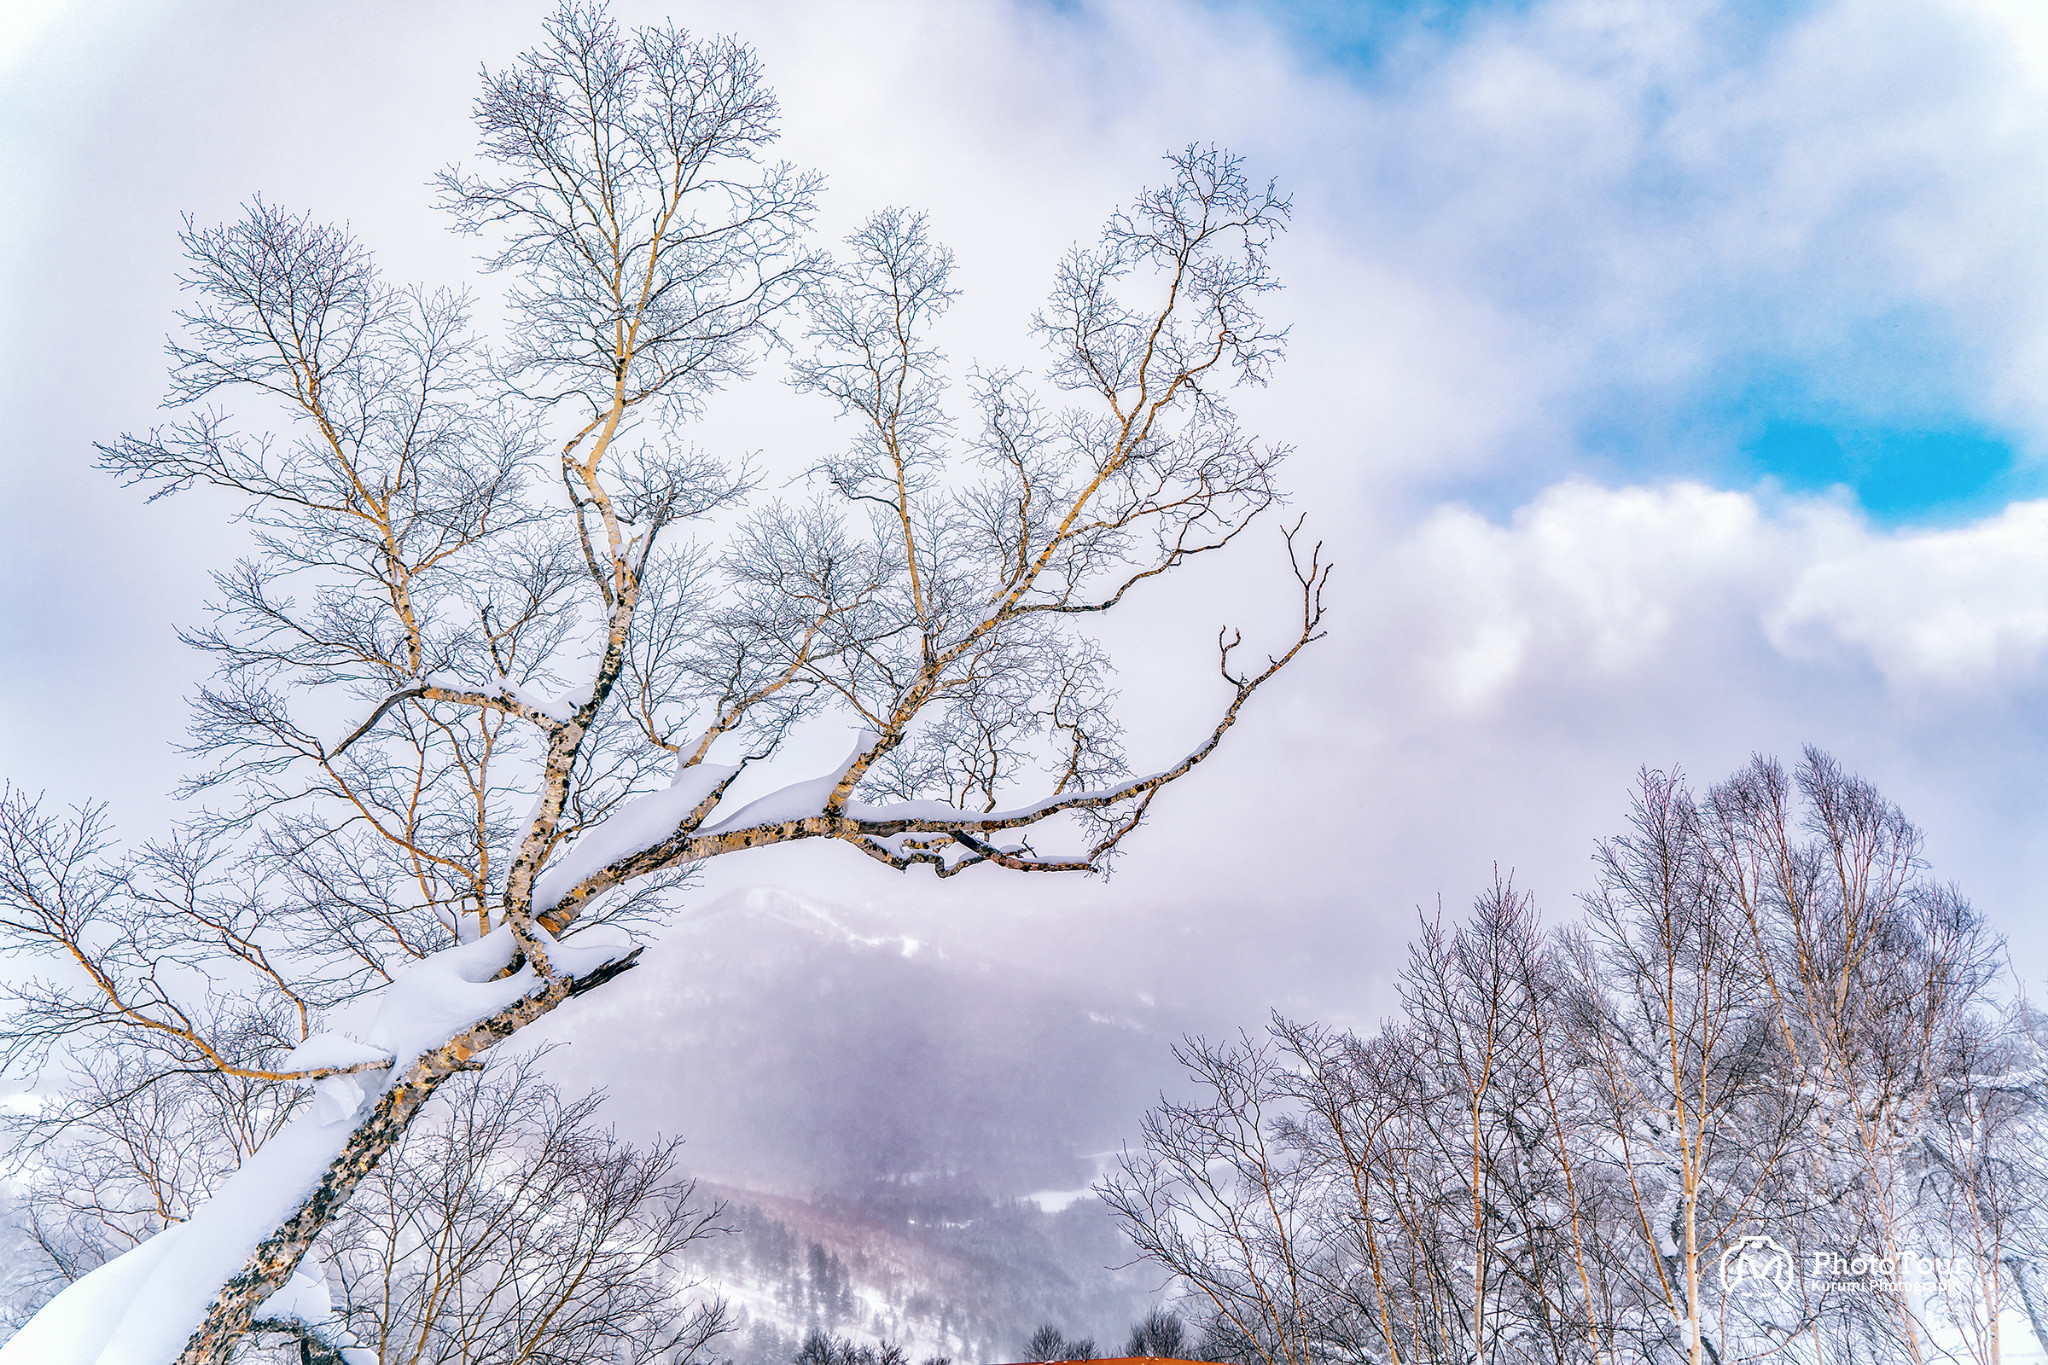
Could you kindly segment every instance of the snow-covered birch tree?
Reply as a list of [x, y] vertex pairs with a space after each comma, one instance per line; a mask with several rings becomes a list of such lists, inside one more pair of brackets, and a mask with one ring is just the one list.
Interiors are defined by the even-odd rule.
[[[67, 1289], [0, 1352], [4, 1360], [220, 1363], [438, 1087], [499, 1041], [633, 965], [629, 928], [706, 858], [825, 839], [901, 871], [1100, 872], [1166, 789], [1213, 753], [1253, 695], [1320, 635], [1327, 570], [1314, 550], [1294, 556], [1293, 625], [1252, 663], [1237, 632], [1219, 634], [1216, 718], [1185, 747], [1134, 771], [1125, 761], [1105, 656], [1085, 628], [1193, 558], [1226, 547], [1279, 500], [1272, 476], [1285, 452], [1242, 431], [1225, 401], [1233, 385], [1265, 382], [1284, 342], [1258, 315], [1288, 205], [1224, 151], [1194, 147], [1168, 158], [1167, 177], [1061, 260], [1034, 329], [1048, 356], [1043, 375], [973, 370], [957, 416], [930, 328], [952, 299], [951, 258], [912, 211], [876, 213], [836, 260], [807, 244], [820, 178], [771, 159], [777, 107], [748, 48], [663, 28], [622, 31], [598, 9], [569, 2], [547, 22], [544, 42], [483, 84], [480, 164], [442, 174], [442, 203], [509, 284], [510, 335], [488, 350], [463, 295], [391, 286], [353, 236], [257, 200], [239, 222], [185, 229], [188, 267], [164, 425], [102, 446], [105, 467], [162, 495], [205, 484], [239, 505], [255, 546], [218, 576], [210, 621], [187, 634], [217, 665], [191, 728], [193, 819], [168, 836], [123, 852], [101, 807], [62, 812], [15, 791], [0, 802], [0, 932], [50, 967], [14, 995], [4, 1038], [12, 1065], [144, 1038], [171, 1069], [313, 1086], [314, 1100], [250, 1155], [212, 1200]], [[794, 387], [839, 409], [850, 443], [816, 460], [809, 499], [748, 506], [750, 471], [689, 444], [690, 420], [777, 344], [795, 350]], [[799, 721], [840, 717], [855, 735], [842, 762], [728, 802], [742, 771], [773, 762]]]
[[1717, 1305], [1708, 1302], [1717, 1257], [1741, 1227], [1768, 1224], [1775, 1178], [1794, 1143], [1807, 1111], [1786, 1093], [1763, 990], [1738, 911], [1701, 872], [1699, 815], [1693, 796], [1678, 775], [1647, 771], [1640, 776], [1629, 833], [1602, 842], [1596, 855], [1601, 888], [1586, 898], [1586, 932], [1573, 955], [1580, 986], [1580, 1040], [1603, 1130], [1614, 1145], [1605, 1158], [1628, 1232], [1616, 1272], [1634, 1280], [1630, 1334], [1656, 1344], [1693, 1365], [1719, 1361]]
[[[2014, 1317], [2038, 1335], [2047, 1319], [2036, 1278], [2048, 1174], [2040, 1161], [2042, 1057], [2023, 1001], [1999, 1006], [1988, 991], [1998, 939], [1954, 889], [1927, 878], [1918, 832], [1889, 801], [1812, 749], [1792, 772], [1765, 758], [1698, 795], [1676, 773], [1643, 772], [1628, 832], [1598, 847], [1599, 884], [1577, 925], [1544, 931], [1528, 899], [1498, 884], [1455, 931], [1425, 922], [1402, 976], [1402, 1014], [1368, 1037], [1275, 1018], [1270, 1040], [1183, 1050], [1198, 1098], [1161, 1104], [1102, 1192], [1143, 1252], [1172, 1274], [1242, 1359], [1273, 1365], [1320, 1362], [1640, 1361], [1692, 1365], [1772, 1358], [1905, 1362], [2004, 1359]], [[1745, 1247], [1774, 1279], [1752, 1277]]]
[[1453, 929], [1427, 921], [1400, 978], [1404, 1016], [1369, 1037], [1275, 1018], [1267, 1041], [1188, 1045], [1178, 1053], [1201, 1097], [1162, 1105], [1146, 1116], [1144, 1150], [1125, 1154], [1101, 1192], [1141, 1250], [1176, 1276], [1232, 1358], [1267, 1365], [1318, 1365], [1325, 1361], [1594, 1362], [1612, 1359], [1616, 1276], [1588, 1119], [1590, 1089], [1568, 1015], [1568, 978], [1528, 899], [1503, 882], [1480, 899], [1471, 924]]
[[1921, 835], [1898, 807], [1825, 754], [1810, 748], [1792, 771], [1762, 758], [1709, 791], [1698, 807], [1700, 859], [1711, 892], [1745, 924], [1755, 976], [1767, 992], [1764, 1016], [1780, 1039], [1788, 1073], [1781, 1087], [1806, 1110], [1797, 1152], [1810, 1187], [1828, 1192], [1829, 1240], [1879, 1259], [1907, 1252], [1948, 1260], [1959, 1254], [1975, 1266], [1965, 1293], [1908, 1277], [1876, 1278], [1843, 1304], [1843, 1329], [1914, 1362], [1948, 1352], [1956, 1337], [1996, 1334], [2001, 1266], [1995, 1247], [1974, 1245], [1987, 1228], [1925, 1194], [1942, 1186], [1966, 1198], [1995, 1195], [1978, 1183], [1951, 1184], [1939, 1163], [1949, 1142], [1969, 1142], [1952, 1124], [1969, 1116], [1968, 1094], [1984, 1085], [1983, 1065], [1993, 1057], [2015, 1058], [1987, 1006], [2001, 944], [1955, 888], [1926, 878]]

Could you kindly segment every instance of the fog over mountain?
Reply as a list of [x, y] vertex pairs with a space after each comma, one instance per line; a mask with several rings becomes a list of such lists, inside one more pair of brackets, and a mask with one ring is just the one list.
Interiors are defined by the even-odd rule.
[[1147, 1100], [1176, 1083], [1170, 1045], [1195, 1019], [1132, 991], [1077, 983], [1028, 967], [929, 945], [892, 929], [887, 915], [764, 886], [688, 902], [634, 971], [547, 1026], [551, 1068], [567, 1088], [605, 1087], [608, 1118], [636, 1138], [680, 1131], [703, 1198], [725, 1201], [732, 1234], [701, 1247], [695, 1270], [742, 1311], [742, 1327], [726, 1346], [741, 1362], [786, 1360], [806, 1330], [896, 1339], [917, 1352], [1013, 1359], [1034, 1326], [1055, 1320], [1073, 1334], [1118, 1339], [1157, 1296], [1157, 1272], [1120, 1268], [1134, 1255], [1088, 1187], [1123, 1141], [1133, 1141]]
[[605, 1086], [622, 1129], [684, 1133], [694, 1170], [727, 1184], [796, 1195], [846, 1194], [880, 1183], [940, 1181], [1007, 1197], [1082, 1191], [1121, 1141], [1134, 1139], [1144, 1104], [1175, 1079], [1170, 1043], [1195, 1023], [1133, 992], [1084, 985], [1005, 962], [935, 949], [859, 912], [781, 888], [729, 892], [677, 917], [636, 969], [550, 1030], [570, 1045], [559, 1068], [565, 1081]]

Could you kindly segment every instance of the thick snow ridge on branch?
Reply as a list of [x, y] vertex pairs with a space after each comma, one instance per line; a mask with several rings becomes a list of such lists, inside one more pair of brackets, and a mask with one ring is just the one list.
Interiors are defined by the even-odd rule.
[[432, 672], [399, 686], [379, 699], [364, 718], [348, 726], [334, 742], [321, 746], [320, 756], [327, 760], [335, 759], [371, 730], [386, 713], [401, 702], [435, 692], [473, 698], [503, 698], [531, 715], [538, 715], [558, 725], [567, 723], [593, 694], [595, 679], [577, 686], [550, 700], [500, 673], [490, 687], [479, 687], [447, 672]]
[[0, 1361], [6, 1365], [91, 1365], [102, 1358], [103, 1349], [121, 1321], [122, 1312], [189, 1232], [190, 1224], [175, 1224], [75, 1281], [34, 1315], [4, 1346], [0, 1346]]
[[[316, 1058], [348, 1064], [367, 1058], [392, 1058], [391, 1069], [324, 1078], [317, 1101], [250, 1157], [188, 1221], [171, 1227], [71, 1284], [0, 1349], [0, 1365], [161, 1365], [175, 1358], [202, 1323], [216, 1294], [245, 1264], [254, 1250], [312, 1194], [349, 1138], [366, 1101], [403, 1074], [422, 1054], [526, 997], [544, 985], [529, 965], [499, 978], [517, 952], [509, 927], [501, 926], [492, 933], [425, 958], [400, 972], [382, 993], [376, 1015], [360, 1041], [320, 1034], [306, 1044]], [[630, 944], [570, 942], [549, 953], [562, 970], [578, 976], [630, 952]]]
[[543, 872], [536, 882], [532, 905], [537, 914], [551, 910], [581, 882], [615, 862], [655, 846], [677, 833], [684, 822], [738, 768], [725, 765], [700, 764], [681, 769], [670, 787], [630, 800], [601, 822], [584, 832], [567, 852]]
[[1030, 824], [1058, 811], [1106, 804], [1131, 799], [1165, 779], [1168, 774], [1164, 772], [1124, 782], [1115, 787], [1073, 792], [1052, 796], [1027, 806], [1004, 811], [971, 812], [936, 800], [918, 800], [881, 804], [848, 801], [843, 812], [848, 818], [870, 826], [900, 825], [907, 829], [941, 832], [952, 829], [973, 830], [1005, 829]]
[[336, 1033], [324, 1032], [312, 1035], [286, 1056], [279, 1069], [286, 1071], [307, 1071], [333, 1069], [339, 1073], [319, 1078], [311, 1083], [315, 1092], [315, 1108], [322, 1116], [322, 1122], [335, 1122], [357, 1110], [365, 1095], [363, 1070], [345, 1071], [348, 1067], [387, 1070], [393, 1061], [390, 1052]]
[[295, 1328], [325, 1344], [341, 1356], [346, 1365], [380, 1365], [375, 1352], [359, 1346], [335, 1313], [330, 1293], [324, 1280], [301, 1267], [293, 1272], [286, 1285], [270, 1297], [256, 1312], [254, 1322], [260, 1326], [273, 1324]]
[[725, 819], [703, 829], [702, 834], [712, 837], [738, 829], [806, 819], [821, 814], [833, 791], [848, 771], [878, 740], [872, 732], [862, 731], [853, 750], [844, 761], [823, 775], [788, 785], [747, 804]]
[[559, 697], [549, 699], [502, 674], [496, 678], [495, 691], [530, 711], [536, 712], [559, 724], [566, 724], [590, 695], [590, 688], [586, 686], [579, 692], [573, 690]]
[[[1130, 780], [1108, 788], [1058, 794], [1026, 806], [1004, 811], [970, 811], [936, 800], [914, 800], [880, 804], [848, 800], [841, 811], [845, 818], [866, 826], [890, 826], [939, 832], [954, 829], [977, 830], [1002, 829], [1029, 824], [1057, 811], [1128, 800], [1168, 778], [1172, 770]], [[823, 814], [830, 795], [847, 772], [877, 740], [865, 731], [846, 760], [824, 775], [787, 785], [750, 803], [698, 832], [708, 838], [747, 828], [809, 819]]]
[[309, 1109], [262, 1147], [187, 1222], [171, 1227], [69, 1286], [0, 1350], [0, 1365], [162, 1365], [176, 1358], [201, 1322], [220, 1287], [242, 1269], [252, 1251], [311, 1194], [351, 1131], [347, 1123], [322, 1121], [318, 1113]]
[[339, 1033], [322, 1032], [311, 1035], [288, 1054], [279, 1065], [279, 1070], [288, 1072], [354, 1068], [370, 1062], [387, 1069], [393, 1060], [388, 1052]]

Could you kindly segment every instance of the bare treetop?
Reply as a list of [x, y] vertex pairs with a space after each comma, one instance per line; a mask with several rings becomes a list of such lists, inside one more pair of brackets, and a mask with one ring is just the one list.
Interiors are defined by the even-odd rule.
[[818, 264], [801, 246], [823, 178], [759, 158], [776, 138], [777, 105], [751, 49], [729, 38], [697, 41], [669, 24], [624, 34], [596, 5], [567, 5], [544, 23], [552, 42], [486, 79], [474, 113], [483, 154], [499, 174], [441, 173], [442, 201], [465, 231], [493, 234], [490, 268], [518, 272], [508, 296], [522, 324], [509, 355], [509, 372], [548, 400], [580, 396], [598, 423], [619, 403], [628, 408], [660, 396], [689, 411], [722, 382], [747, 374], [768, 320], [795, 300]]

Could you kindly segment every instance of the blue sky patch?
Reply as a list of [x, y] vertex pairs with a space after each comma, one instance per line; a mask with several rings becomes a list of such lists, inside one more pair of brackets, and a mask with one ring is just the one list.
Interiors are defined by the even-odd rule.
[[1768, 480], [1792, 494], [1817, 495], [1845, 487], [1873, 521], [1887, 526], [1953, 524], [1993, 514], [2011, 501], [2048, 495], [2048, 481], [2038, 465], [2019, 456], [2010, 438], [1990, 426], [1961, 417], [1924, 412], [1911, 421], [1887, 421], [1867, 413], [1839, 410], [1824, 412], [1807, 403], [1780, 407], [1717, 404], [1710, 398], [1696, 409], [1659, 418], [1640, 410], [1631, 421], [1612, 415], [1579, 434], [1585, 473], [1605, 483], [1639, 483], [1692, 477], [1726, 489], [1750, 489]]
[[1478, 477], [1456, 476], [1431, 487], [1429, 495], [1463, 503], [1503, 521], [1547, 486], [1575, 472], [1610, 487], [1688, 479], [1731, 490], [1751, 490], [1770, 483], [1790, 494], [1816, 497], [1844, 487], [1871, 521], [1885, 527], [1955, 525], [1995, 514], [2012, 501], [2048, 496], [2048, 469], [2018, 453], [2010, 437], [1985, 423], [1933, 413], [1891, 422], [1851, 410], [1822, 411], [1820, 404], [1750, 405], [1711, 395], [1691, 408], [1662, 407], [1637, 397], [1639, 405], [1617, 404], [1581, 427], [1569, 447], [1521, 464], [1498, 466]]
[[1808, 492], [1846, 484], [1869, 515], [1881, 522], [1943, 520], [1984, 514], [2027, 492], [2018, 485], [2039, 482], [2017, 464], [2011, 444], [1985, 428], [1909, 429], [1875, 426], [1833, 426], [1794, 420], [1771, 420], [1743, 445], [1741, 453], [1757, 475], [1774, 477], [1791, 491]]
[[[1214, 11], [1256, 14], [1303, 53], [1358, 77], [1376, 72], [1390, 53], [1419, 38], [1455, 41], [1473, 23], [1493, 16], [1528, 13], [1535, 0], [1200, 0]], [[1811, 0], [1733, 0], [1709, 25], [1718, 39], [1742, 46], [1804, 12]], [[1058, 7], [1072, 0], [1051, 0]]]
[[1454, 39], [1474, 20], [1497, 14], [1526, 12], [1531, 0], [1201, 0], [1212, 11], [1253, 15], [1265, 22], [1305, 56], [1360, 77], [1377, 70], [1389, 52], [1419, 37]]

